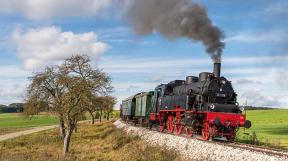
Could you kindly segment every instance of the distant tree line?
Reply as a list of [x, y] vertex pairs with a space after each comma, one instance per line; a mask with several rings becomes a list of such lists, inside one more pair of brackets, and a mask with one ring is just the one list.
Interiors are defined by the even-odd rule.
[[0, 113], [20, 113], [24, 111], [24, 104], [22, 103], [12, 103], [7, 106], [8, 105], [0, 105]]
[[113, 110], [113, 107], [116, 103], [116, 98], [115, 98], [111, 96], [93, 96], [93, 97], [91, 100], [91, 104], [90, 104], [86, 107], [86, 111], [90, 114], [91, 118], [91, 123], [94, 124], [95, 120], [95, 119], [99, 119], [100, 123], [103, 116], [105, 117], [108, 121]]
[[245, 110], [266, 110], [277, 109], [275, 108], [268, 107], [264, 107], [250, 106], [245, 106]]

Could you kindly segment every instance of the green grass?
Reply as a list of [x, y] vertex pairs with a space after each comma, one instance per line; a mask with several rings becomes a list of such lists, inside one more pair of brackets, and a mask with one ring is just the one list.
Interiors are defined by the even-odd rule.
[[113, 110], [111, 116], [114, 118], [119, 118], [120, 116], [120, 110]]
[[13, 113], [14, 114], [0, 114], [0, 134], [2, 134], [17, 131], [27, 129], [33, 127], [49, 125], [57, 124], [58, 123], [58, 119], [56, 116], [48, 115], [37, 115], [31, 118], [29, 117], [27, 117], [21, 114], [17, 114]]
[[[32, 117], [27, 117], [20, 113], [7, 113], [3, 114], [0, 114], [0, 135], [3, 134], [19, 131], [31, 128], [33, 127], [51, 125], [56, 124], [58, 123], [58, 119], [57, 116], [50, 115], [46, 114], [36, 115]], [[110, 117], [117, 118], [119, 117], [120, 113], [119, 111], [114, 110], [110, 115]], [[91, 117], [89, 113], [85, 113], [85, 118], [82, 119], [91, 119]], [[107, 119], [103, 118], [101, 119], [105, 120]]]
[[[241, 142], [246, 142], [250, 139], [251, 141], [251, 137], [258, 140], [258, 144], [265, 144], [269, 146], [281, 148], [288, 149], [288, 110], [282, 109], [277, 109], [273, 110], [256, 110], [246, 111], [247, 115], [247, 119], [251, 121], [252, 122], [252, 126], [251, 128], [247, 130], [246, 128], [245, 133], [250, 133], [250, 135], [247, 135], [243, 134], [243, 129], [241, 129], [238, 133], [238, 140]], [[256, 136], [252, 137], [252, 136], [254, 132]]]

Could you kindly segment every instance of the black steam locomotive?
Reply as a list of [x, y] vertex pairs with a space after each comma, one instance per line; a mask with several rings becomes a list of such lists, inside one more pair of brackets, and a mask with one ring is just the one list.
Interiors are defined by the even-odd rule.
[[190, 137], [194, 134], [201, 134], [203, 140], [207, 140], [211, 138], [224, 138], [231, 141], [235, 138], [237, 129], [240, 127], [251, 128], [251, 122], [246, 119], [246, 115], [242, 113], [244, 109], [238, 105], [237, 99], [237, 95], [234, 90], [230, 81], [225, 78], [220, 76], [221, 64], [219, 63], [214, 63], [214, 69], [213, 73], [205, 72], [200, 73], [199, 77], [191, 76], [187, 76], [185, 80], [174, 80], [167, 84], [161, 84], [157, 86], [153, 92], [147, 92], [139, 93], [128, 98], [122, 102], [121, 113], [122, 119], [143, 123], [149, 123], [149, 126], [159, 125], [159, 131], [162, 132], [166, 130], [171, 133], [178, 135], [185, 131], [187, 136]]

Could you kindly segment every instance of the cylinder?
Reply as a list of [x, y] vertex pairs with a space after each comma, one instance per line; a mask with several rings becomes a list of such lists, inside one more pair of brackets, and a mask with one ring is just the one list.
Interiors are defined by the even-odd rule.
[[215, 77], [219, 78], [221, 73], [221, 63], [214, 63], [214, 67], [213, 72]]
[[198, 77], [192, 76], [187, 76], [186, 79], [186, 84], [190, 84], [198, 81]]
[[208, 76], [212, 73], [206, 72], [201, 72], [199, 75], [199, 79], [201, 82], [206, 80], [207, 78], [208, 80]]

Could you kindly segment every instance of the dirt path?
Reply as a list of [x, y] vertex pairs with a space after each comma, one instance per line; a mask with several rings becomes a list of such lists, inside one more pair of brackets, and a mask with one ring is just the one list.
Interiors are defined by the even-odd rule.
[[[34, 128], [27, 130], [17, 132], [1, 135], [0, 136], [0, 142], [5, 140], [10, 139], [21, 136], [30, 134], [46, 130], [52, 129], [60, 126], [58, 125], [50, 125], [48, 126], [34, 127]], [[86, 120], [84, 121], [80, 121], [79, 123], [87, 122], [90, 120]]]
[[35, 127], [31, 129], [17, 132], [7, 134], [3, 135], [0, 135], [0, 141], [2, 141], [13, 138], [18, 137], [24, 135], [31, 134], [33, 133], [42, 131], [55, 128], [60, 126], [58, 125], [49, 125], [51, 126], [47, 126]]

